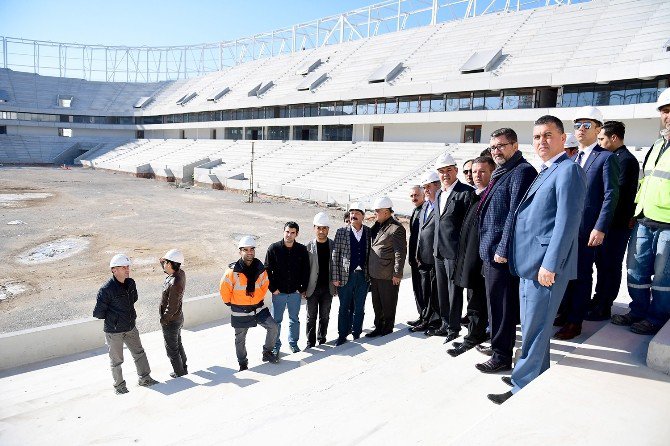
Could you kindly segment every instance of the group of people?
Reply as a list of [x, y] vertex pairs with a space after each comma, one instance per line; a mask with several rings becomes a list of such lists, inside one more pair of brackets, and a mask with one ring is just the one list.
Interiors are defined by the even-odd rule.
[[[462, 324], [467, 325], [467, 334], [446, 351], [454, 357], [474, 348], [490, 358], [474, 366], [483, 374], [512, 370], [517, 324], [521, 324], [522, 348], [511, 375], [501, 378], [512, 390], [487, 396], [494, 403], [501, 404], [549, 368], [549, 338], [568, 340], [580, 335], [583, 320], [607, 320], [641, 334], [655, 334], [670, 317], [670, 150], [670, 88], [660, 95], [657, 105], [663, 130], [644, 160], [641, 180], [638, 161], [624, 145], [625, 125], [618, 121], [604, 121], [601, 112], [595, 107], [582, 107], [574, 118], [574, 135], [567, 135], [561, 119], [547, 114], [534, 121], [532, 146], [542, 162], [540, 173], [522, 156], [515, 130], [502, 127], [491, 134], [490, 145], [479, 157], [464, 164], [465, 183], [458, 179], [458, 165], [450, 154], [441, 155], [434, 166], [409, 193], [415, 207], [409, 221], [409, 241], [388, 197], [380, 197], [373, 203], [374, 225], [364, 225], [366, 207], [361, 202], [350, 203], [344, 225], [329, 239], [330, 219], [324, 211], [313, 219], [314, 238], [304, 245], [296, 241], [300, 226], [291, 220], [284, 225], [283, 239], [270, 245], [263, 263], [255, 256], [256, 238], [247, 235], [238, 241], [239, 259], [229, 265], [220, 282], [220, 296], [230, 308], [239, 370], [247, 369], [246, 335], [249, 328], [260, 325], [267, 330], [262, 359], [274, 363], [279, 360], [281, 323], [288, 308], [288, 343], [292, 352], [298, 352], [300, 301], [307, 299], [306, 349], [325, 342], [333, 296], [339, 297], [337, 346], [362, 335], [365, 301], [370, 290], [374, 312], [374, 327], [365, 337], [385, 336], [393, 331], [400, 283], [406, 259], [410, 264], [418, 318], [408, 322], [410, 331], [445, 337], [445, 344], [459, 339]], [[116, 392], [128, 392], [121, 374], [122, 345], [127, 344], [137, 366], [140, 385], [154, 385], [135, 325], [134, 303], [138, 298], [133, 280], [128, 277], [130, 259], [117, 254], [110, 264], [113, 276], [100, 290], [94, 316], [105, 319], [105, 330]], [[180, 333], [183, 322], [181, 303], [185, 281], [181, 253], [172, 249], [160, 260], [167, 275], [160, 310], [166, 349], [176, 377], [188, 373]], [[631, 302], [628, 314], [610, 314], [622, 277], [622, 262], [628, 246], [627, 279]], [[264, 301], [268, 289], [272, 294], [272, 313]], [[597, 269], [597, 283], [592, 297], [593, 264]], [[464, 289], [467, 293], [467, 315], [463, 319]]]

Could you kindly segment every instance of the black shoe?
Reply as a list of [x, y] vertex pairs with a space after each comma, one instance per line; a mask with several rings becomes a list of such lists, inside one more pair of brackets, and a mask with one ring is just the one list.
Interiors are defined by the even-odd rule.
[[462, 345], [464, 344], [461, 342], [455, 342], [452, 344], [453, 348], [458, 348]]
[[501, 379], [504, 383], [511, 387], [515, 386], [514, 385], [512, 381], [512, 380], [511, 376], [502, 376]]
[[246, 363], [241, 363], [243, 364], [239, 364], [239, 371], [249, 370], [248, 369], [248, 364]]
[[555, 318], [553, 324], [553, 326], [558, 327], [560, 327], [564, 326], [567, 322], [567, 314], [558, 314]]
[[480, 372], [489, 374], [498, 372], [511, 370], [511, 365], [500, 361], [497, 361], [492, 358], [487, 361], [483, 363], [476, 364], [475, 366]]
[[360, 334], [352, 334], [352, 336], [354, 340], [358, 340], [360, 338]]
[[447, 352], [450, 356], [455, 357], [459, 356], [460, 355], [473, 348], [473, 346], [466, 343], [454, 343], [454, 345], [459, 344], [457, 347], [447, 350]]
[[465, 315], [467, 316], [462, 317], [460, 322], [461, 326], [468, 326], [468, 325], [470, 321], [469, 316]]
[[460, 334], [451, 332], [452, 333], [447, 334], [447, 335], [444, 342], [442, 343], [446, 344], [458, 338]]
[[441, 327], [440, 328], [435, 330], [431, 329], [427, 330], [425, 333], [426, 336], [447, 336], [449, 332], [447, 327]]
[[305, 347], [305, 350], [312, 348], [316, 345], [312, 343], [307, 343]]
[[424, 332], [430, 328], [429, 323], [425, 322], [423, 322], [415, 326], [412, 326], [408, 328], [410, 332]]
[[115, 394], [119, 395], [128, 393], [129, 392], [126, 386], [126, 384], [122, 384], [116, 387], [115, 388]]
[[490, 346], [485, 346], [480, 344], [475, 347], [477, 351], [487, 356], [492, 356], [493, 354], [493, 352]]
[[630, 312], [626, 314], [616, 314], [611, 317], [611, 322], [616, 325], [625, 326], [630, 326], [635, 323], [643, 320], [643, 318], [633, 316]]
[[318, 345], [322, 345], [322, 344], [326, 343], [326, 339], [324, 338], [318, 340]]
[[379, 330], [376, 328], [373, 330], [365, 334], [365, 337], [369, 337], [371, 338], [376, 337], [381, 335], [381, 330]]
[[407, 321], [407, 325], [411, 326], [415, 326], [421, 324], [423, 322], [421, 318], [418, 318], [418, 319], [411, 321]]
[[489, 400], [498, 405], [502, 404], [514, 395], [511, 391], [509, 391], [502, 394], [488, 394], [487, 397]]
[[590, 321], [599, 321], [610, 320], [611, 316], [611, 310], [609, 309], [594, 308], [594, 309], [588, 311], [583, 319]]
[[630, 331], [637, 334], [644, 335], [655, 335], [662, 327], [651, 322], [647, 319], [634, 323], [630, 327]]
[[278, 355], [270, 351], [264, 351], [263, 353], [262, 360], [265, 362], [278, 363], [279, 359]]
[[292, 353], [297, 353], [301, 351], [299, 347], [296, 345], [290, 345], [290, 350], [291, 348]]
[[338, 338], [335, 344], [337, 346], [339, 346], [347, 342], [347, 339], [345, 338], [340, 338], [342, 337]]

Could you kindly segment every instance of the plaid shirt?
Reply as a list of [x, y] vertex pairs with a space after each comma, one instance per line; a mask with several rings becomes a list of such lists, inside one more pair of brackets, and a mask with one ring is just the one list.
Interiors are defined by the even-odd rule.
[[[350, 225], [337, 230], [334, 241], [334, 248], [332, 254], [331, 264], [332, 280], [340, 282], [340, 286], [344, 286], [348, 282], [351, 257], [350, 237], [352, 233]], [[370, 246], [370, 238], [371, 240], [370, 230], [367, 226], [363, 225], [363, 231], [367, 241], [364, 255], [365, 261], [363, 269], [366, 279], [368, 276], [368, 258]]]

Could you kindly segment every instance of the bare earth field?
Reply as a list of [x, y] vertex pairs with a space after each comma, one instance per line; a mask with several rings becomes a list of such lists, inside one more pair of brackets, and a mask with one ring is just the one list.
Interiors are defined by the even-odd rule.
[[[187, 275], [186, 297], [217, 292], [219, 280], [226, 266], [238, 258], [237, 241], [241, 235], [252, 234], [258, 238], [257, 256], [263, 260], [269, 244], [281, 239], [284, 221], [295, 220], [302, 226], [298, 240], [304, 244], [313, 237], [312, 220], [314, 214], [325, 209], [316, 205], [266, 197], [256, 198], [254, 203], [246, 203], [246, 197], [238, 193], [194, 188], [177, 188], [173, 184], [137, 178], [124, 174], [78, 168], [68, 170], [52, 167], [0, 167], [0, 332], [4, 333], [88, 317], [92, 315], [98, 288], [110, 277], [108, 262], [115, 253], [122, 252], [130, 256], [134, 263], [130, 274], [136, 281], [139, 294], [138, 309], [138, 326], [141, 332], [159, 330], [158, 309], [164, 275], [157, 260], [170, 248], [180, 248], [185, 255], [184, 269]], [[330, 236], [341, 226], [343, 211], [336, 209], [327, 209], [333, 223]]]

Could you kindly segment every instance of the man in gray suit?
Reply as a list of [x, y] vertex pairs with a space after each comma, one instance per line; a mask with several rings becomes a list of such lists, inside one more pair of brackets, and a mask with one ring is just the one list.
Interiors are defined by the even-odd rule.
[[500, 405], [542, 373], [549, 368], [550, 342], [553, 322], [569, 281], [577, 277], [577, 240], [586, 194], [586, 178], [583, 170], [564, 154], [565, 135], [561, 119], [546, 114], [536, 121], [533, 131], [533, 147], [543, 162], [540, 174], [532, 184], [516, 209], [513, 229], [509, 263], [512, 273], [520, 277], [519, 287], [522, 331], [522, 350], [511, 377], [504, 376], [502, 381], [513, 387], [511, 391], [501, 394], [489, 394], [488, 399]]
[[393, 217], [392, 201], [386, 196], [376, 199], [373, 205], [376, 221], [370, 230], [371, 236], [371, 242], [368, 265], [371, 285], [372, 301], [375, 315], [374, 330], [366, 334], [366, 337], [385, 336], [393, 331], [400, 282], [402, 278], [404, 263], [407, 255], [406, 230], [398, 220]]
[[306, 292], [307, 300], [307, 318], [306, 327], [307, 343], [306, 348], [314, 347], [317, 339], [317, 314], [319, 319], [318, 328], [318, 339], [319, 345], [325, 343], [329, 320], [329, 316], [333, 297], [337, 292], [332, 282], [331, 265], [330, 261], [333, 249], [333, 241], [328, 237], [330, 222], [328, 215], [324, 212], [320, 212], [315, 215], [313, 222], [316, 237], [306, 244], [310, 266], [310, 274]]

